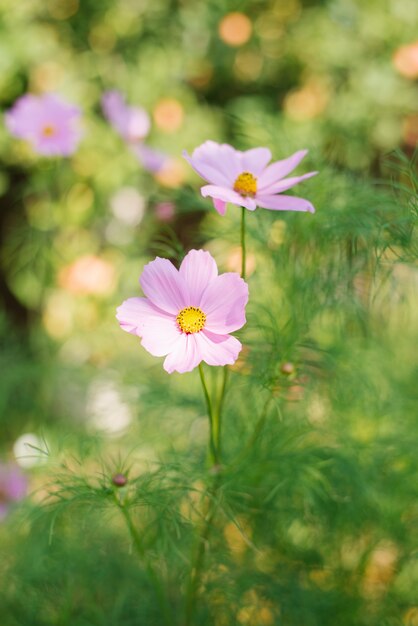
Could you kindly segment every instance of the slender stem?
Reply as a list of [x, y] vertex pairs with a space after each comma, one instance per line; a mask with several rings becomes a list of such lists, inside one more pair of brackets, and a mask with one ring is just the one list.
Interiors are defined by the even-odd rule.
[[204, 374], [202, 363], [200, 363], [198, 367], [203, 390], [207, 407], [210, 429], [210, 439], [209, 450], [212, 466], [217, 465], [219, 461], [217, 444], [216, 443], [215, 434], [214, 423], [212, 405], [207, 386]]
[[[207, 544], [208, 544], [216, 512], [216, 497], [220, 482], [220, 475], [217, 471], [212, 487], [209, 491], [209, 497], [198, 538], [192, 562], [192, 568], [186, 593], [184, 626], [192, 626], [196, 607], [199, 585], [203, 569]], [[206, 402], [210, 426], [210, 451], [212, 467], [216, 469], [220, 462], [221, 444], [221, 417], [228, 376], [228, 370], [226, 366], [223, 369], [223, 378], [221, 390], [215, 407], [213, 407], [208, 391], [202, 364], [199, 364], [199, 371], [203, 390]]]
[[[198, 589], [204, 562], [205, 552], [209, 539], [216, 512], [216, 497], [220, 482], [220, 474], [217, 474], [213, 485], [210, 491], [210, 497], [196, 548], [190, 579], [186, 594], [185, 617], [184, 626], [192, 626], [196, 606]], [[220, 461], [221, 447], [221, 429], [222, 423], [221, 418], [228, 380], [229, 372], [227, 365], [223, 369], [223, 376], [221, 389], [215, 407], [212, 406], [205, 379], [202, 364], [199, 364], [199, 371], [207, 407], [210, 425], [210, 452], [213, 466], [218, 465]], [[241, 249], [242, 253], [241, 276], [245, 280], [246, 274], [245, 216], [247, 210], [242, 206], [241, 211]], [[259, 429], [266, 418], [262, 417]]]
[[226, 366], [224, 366], [222, 376], [222, 385], [220, 393], [218, 400], [216, 412], [214, 414], [214, 424], [215, 442], [217, 446], [219, 461], [221, 457], [221, 438], [222, 416], [223, 405], [224, 403], [229, 375], [229, 368]]
[[250, 437], [242, 451], [238, 455], [233, 462], [235, 465], [241, 462], [251, 450], [259, 438], [264, 428], [267, 419], [270, 406], [274, 398], [271, 396], [267, 398], [262, 411], [259, 418], [256, 423], [253, 431]]
[[246, 232], [245, 225], [246, 209], [243, 207], [241, 207], [241, 247], [242, 255], [241, 272], [241, 276], [245, 281], [246, 275], [246, 249], [245, 236]]
[[131, 537], [132, 542], [139, 556], [145, 567], [149, 577], [155, 589], [166, 623], [171, 623], [171, 611], [160, 580], [154, 569], [149, 561], [146, 557], [146, 552], [141, 539], [140, 535], [133, 522], [128, 508], [125, 503], [121, 500], [115, 492], [114, 495], [114, 499], [124, 518]]
[[217, 506], [216, 503], [216, 496], [219, 486], [219, 481], [220, 477], [218, 473], [215, 479], [213, 486], [210, 492], [209, 500], [207, 504], [207, 508], [196, 548], [195, 558], [193, 560], [193, 566], [186, 594], [185, 617], [184, 626], [192, 626], [196, 605], [198, 588], [204, 563], [205, 552], [209, 539], [213, 520], [215, 516]]

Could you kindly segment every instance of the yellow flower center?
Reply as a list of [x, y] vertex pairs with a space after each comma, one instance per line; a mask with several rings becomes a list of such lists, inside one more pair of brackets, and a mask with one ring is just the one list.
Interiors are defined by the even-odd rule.
[[191, 306], [183, 309], [179, 312], [176, 318], [178, 325], [182, 332], [189, 334], [198, 332], [202, 330], [205, 324], [206, 320], [206, 315], [201, 309], [196, 307]]
[[242, 172], [237, 178], [234, 183], [233, 189], [242, 196], [249, 196], [254, 197], [257, 191], [257, 179], [249, 172]]
[[45, 137], [50, 137], [54, 135], [55, 134], [55, 130], [54, 126], [50, 125], [45, 125], [42, 131], [42, 132]]

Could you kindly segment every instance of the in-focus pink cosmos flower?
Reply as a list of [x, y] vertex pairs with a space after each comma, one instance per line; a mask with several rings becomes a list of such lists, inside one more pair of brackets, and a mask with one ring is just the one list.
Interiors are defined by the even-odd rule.
[[15, 502], [22, 500], [25, 496], [27, 492], [27, 479], [16, 465], [9, 463], [5, 464], [0, 462], [0, 521], [5, 518], [11, 505]]
[[224, 216], [227, 202], [247, 208], [252, 211], [259, 207], [274, 210], [309, 211], [314, 212], [314, 207], [308, 200], [288, 195], [276, 195], [294, 186], [298, 183], [317, 174], [317, 172], [311, 172], [300, 176], [285, 178], [300, 162], [306, 154], [308, 150], [301, 150], [286, 159], [269, 164], [272, 157], [270, 149], [262, 147], [256, 148], [242, 152], [227, 144], [219, 144], [213, 141], [207, 141], [194, 150], [191, 156], [184, 150], [183, 155], [199, 175], [210, 183], [201, 188], [202, 197], [212, 197], [215, 209]]
[[74, 153], [82, 136], [80, 125], [81, 112], [79, 108], [62, 100], [56, 95], [51, 93], [38, 96], [27, 94], [19, 98], [5, 116], [5, 123], [10, 133], [19, 138], [29, 141], [36, 153], [46, 156], [68, 156]]
[[184, 259], [178, 271], [169, 260], [158, 257], [146, 266], [139, 280], [146, 298], [137, 297], [126, 300], [117, 310], [117, 318], [123, 330], [140, 336], [143, 347], [154, 356], [165, 356], [164, 369], [171, 374], [174, 370], [181, 373], [191, 371], [202, 361], [214, 366], [221, 366], [234, 363], [242, 347], [240, 341], [228, 334], [241, 328], [246, 322], [245, 309], [248, 299], [248, 286], [238, 274], [230, 273], [218, 274], [216, 262], [208, 251], [191, 250]]
[[113, 127], [127, 143], [135, 143], [144, 139], [148, 134], [150, 130], [150, 118], [146, 110], [140, 107], [128, 106], [125, 101], [124, 96], [119, 92], [115, 90], [111, 90], [104, 93], [102, 97], [102, 107], [104, 115]]

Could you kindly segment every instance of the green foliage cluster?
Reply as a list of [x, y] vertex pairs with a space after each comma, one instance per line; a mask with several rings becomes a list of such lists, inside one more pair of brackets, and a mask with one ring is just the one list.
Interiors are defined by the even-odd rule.
[[[331, 0], [216, 2], [117, 0], [57, 0], [22, 2], [0, 1], [0, 102], [5, 110], [24, 91], [56, 90], [84, 107], [87, 135], [71, 161], [42, 161], [0, 127], [1, 297], [4, 308], [0, 329], [0, 413], [2, 457], [11, 457], [13, 442], [25, 432], [36, 433], [47, 447], [38, 464], [27, 470], [33, 495], [0, 525], [0, 617], [4, 626], [184, 626], [193, 624], [223, 626], [413, 626], [418, 623], [417, 496], [417, 305], [416, 282], [418, 187], [417, 163], [404, 125], [416, 111], [416, 85], [397, 73], [391, 60], [398, 46], [414, 40], [415, 2]], [[314, 203], [316, 215], [256, 211], [247, 217], [249, 303], [246, 326], [238, 333], [245, 349], [230, 374], [224, 409], [221, 468], [207, 469], [208, 424], [197, 373], [168, 375], [132, 336], [120, 332], [113, 313], [122, 300], [138, 293], [137, 279], [144, 264], [158, 253], [179, 262], [187, 249], [203, 246], [212, 252], [222, 270], [239, 271], [239, 211], [233, 206], [221, 219], [199, 195], [197, 181], [184, 165], [174, 182], [145, 173], [99, 114], [100, 93], [115, 86], [155, 115], [149, 143], [178, 159], [182, 148], [191, 149], [208, 138], [227, 141], [242, 149], [267, 144], [277, 160], [300, 148], [311, 148], [306, 168], [321, 171], [296, 192]], [[108, 289], [76, 289], [67, 276], [78, 259], [88, 256], [105, 263]], [[125, 186], [138, 191], [146, 212], [140, 224], [126, 226], [112, 210], [112, 198]], [[236, 10], [250, 17], [252, 37], [240, 47], [228, 46], [218, 32], [223, 17]], [[168, 99], [179, 103], [184, 116], [177, 129], [158, 125], [157, 106]], [[161, 201], [174, 203], [177, 212], [171, 222], [160, 222], [155, 209]], [[210, 389], [220, 389], [221, 371], [206, 368]]]

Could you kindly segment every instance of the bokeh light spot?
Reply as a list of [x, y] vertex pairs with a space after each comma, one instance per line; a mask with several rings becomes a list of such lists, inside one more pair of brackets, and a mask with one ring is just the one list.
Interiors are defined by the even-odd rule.
[[223, 17], [219, 24], [218, 30], [221, 40], [228, 45], [232, 47], [238, 47], [248, 42], [252, 33], [252, 24], [249, 18], [245, 14], [237, 12], [232, 12]]
[[175, 99], [171, 98], [167, 98], [159, 101], [155, 107], [153, 113], [154, 120], [158, 128], [167, 133], [172, 133], [177, 131], [182, 125], [184, 117], [184, 110], [181, 104]]
[[395, 52], [393, 56], [393, 63], [398, 72], [403, 76], [412, 80], [418, 78], [418, 41], [413, 43], [399, 47]]
[[76, 295], [107, 295], [112, 292], [115, 285], [115, 270], [112, 264], [105, 260], [93, 254], [82, 256], [69, 265], [65, 267], [60, 271], [58, 281], [61, 287], [67, 291]]
[[79, 8], [79, 0], [49, 0], [48, 5], [48, 10], [51, 17], [57, 20], [65, 20], [71, 17], [76, 14]]

